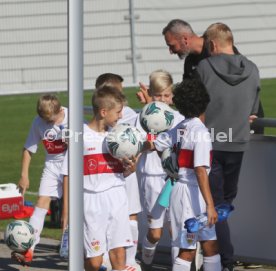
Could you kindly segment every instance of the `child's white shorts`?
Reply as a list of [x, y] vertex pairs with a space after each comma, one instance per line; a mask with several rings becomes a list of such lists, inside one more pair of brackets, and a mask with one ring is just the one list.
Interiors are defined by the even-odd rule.
[[162, 189], [165, 184], [165, 175], [151, 175], [153, 176], [141, 174], [140, 181], [140, 190], [141, 200], [148, 217], [148, 227], [153, 229], [158, 228], [163, 228], [164, 224], [165, 223], [170, 220], [169, 217], [168, 209], [163, 207], [159, 205], [158, 200], [159, 195]]
[[132, 238], [129, 220], [128, 209], [128, 202], [124, 186], [116, 186], [102, 192], [95, 193], [87, 191], [84, 192], [84, 249], [85, 257], [88, 258], [95, 257], [104, 254], [105, 252], [118, 247], [127, 247], [132, 245]]
[[46, 196], [60, 198], [62, 197], [62, 182], [60, 178], [61, 167], [63, 162], [64, 161], [46, 161], [45, 164], [42, 174], [40, 183], [39, 192], [39, 196]]
[[184, 226], [184, 222], [185, 220], [196, 216], [206, 211], [206, 205], [201, 193], [199, 187], [194, 185], [189, 185], [185, 183], [176, 182], [172, 190], [170, 200], [170, 213], [172, 232], [172, 246], [189, 249], [196, 249], [196, 241], [216, 240], [215, 226], [209, 227], [207, 226], [197, 233], [188, 233]]
[[125, 178], [126, 184], [126, 191], [128, 199], [129, 212], [129, 215], [136, 214], [140, 213], [142, 210], [141, 206], [140, 197], [137, 179], [136, 173], [135, 172]]

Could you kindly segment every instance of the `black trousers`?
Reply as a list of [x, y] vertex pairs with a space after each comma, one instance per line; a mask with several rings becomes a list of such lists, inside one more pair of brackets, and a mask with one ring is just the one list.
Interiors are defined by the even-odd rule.
[[[237, 194], [238, 188], [238, 183], [241, 165], [242, 164], [243, 152], [235, 152], [217, 151], [213, 151], [213, 157], [211, 170], [209, 175], [210, 185], [211, 190], [215, 205], [222, 203], [232, 203], [235, 198]], [[233, 257], [234, 253], [233, 246], [231, 242], [230, 231], [227, 220], [223, 222], [218, 222], [216, 225], [216, 230], [219, 247], [219, 252], [221, 256], [221, 261], [223, 266], [234, 263]]]

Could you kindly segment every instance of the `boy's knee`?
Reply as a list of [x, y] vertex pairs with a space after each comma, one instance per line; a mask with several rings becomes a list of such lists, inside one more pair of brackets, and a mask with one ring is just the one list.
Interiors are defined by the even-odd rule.
[[162, 229], [150, 229], [148, 233], [147, 238], [152, 244], [154, 244], [158, 242], [159, 242], [160, 239], [162, 234]]
[[218, 244], [217, 240], [209, 240], [211, 241], [206, 241], [202, 243], [200, 244], [202, 244], [203, 252], [204, 257], [210, 257], [218, 254], [219, 248], [218, 249]]
[[100, 259], [90, 258], [88, 259], [86, 259], [85, 262], [85, 271], [98, 271], [100, 269], [102, 262]]

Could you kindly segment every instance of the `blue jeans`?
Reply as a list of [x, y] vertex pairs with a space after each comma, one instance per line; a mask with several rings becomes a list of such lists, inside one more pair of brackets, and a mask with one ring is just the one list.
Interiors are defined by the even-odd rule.
[[[241, 165], [242, 164], [243, 152], [235, 152], [217, 151], [213, 151], [213, 157], [211, 170], [209, 175], [210, 185], [211, 190], [215, 205], [222, 203], [232, 203], [235, 198], [237, 194], [238, 188], [238, 183]], [[227, 220], [223, 222], [218, 222], [216, 225], [216, 232], [219, 246], [219, 250], [221, 257], [221, 261], [223, 266], [229, 265], [234, 263], [233, 254], [234, 256], [234, 251], [233, 246], [231, 242], [230, 231]]]

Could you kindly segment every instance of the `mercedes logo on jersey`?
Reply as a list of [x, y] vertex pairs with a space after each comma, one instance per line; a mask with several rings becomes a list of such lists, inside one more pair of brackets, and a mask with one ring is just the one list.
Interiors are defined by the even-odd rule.
[[95, 170], [97, 167], [97, 161], [93, 159], [89, 159], [88, 162], [88, 169], [91, 170]]

